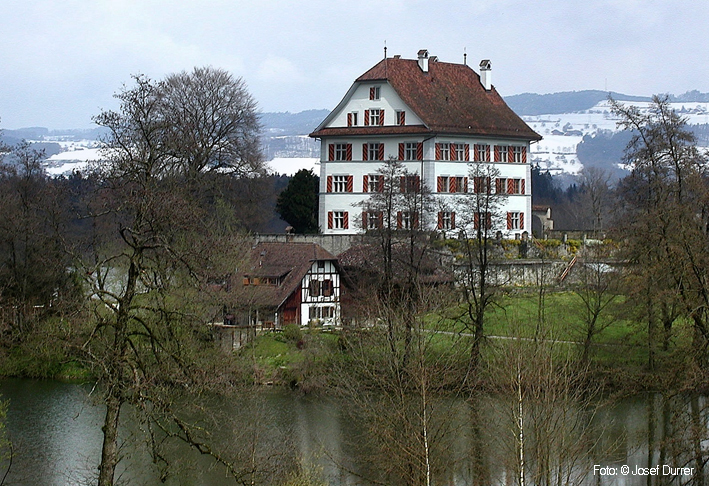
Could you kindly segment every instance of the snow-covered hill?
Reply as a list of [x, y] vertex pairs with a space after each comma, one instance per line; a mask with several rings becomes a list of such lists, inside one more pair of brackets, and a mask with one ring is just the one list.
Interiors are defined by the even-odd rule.
[[[556, 174], [560, 173], [577, 174], [583, 167], [577, 156], [577, 146], [586, 135], [593, 135], [602, 130], [616, 132], [620, 130], [617, 126], [618, 118], [611, 113], [608, 101], [603, 101], [590, 109], [572, 113], [526, 116], [522, 117], [528, 125], [543, 137], [540, 142], [532, 145], [531, 152], [532, 163], [537, 163], [543, 168], [551, 171]], [[689, 125], [700, 125], [709, 124], [709, 102], [686, 102], [684, 103], [670, 103], [673, 108], [687, 118]], [[651, 102], [632, 102], [632, 105], [637, 106], [643, 113], [650, 109]]]

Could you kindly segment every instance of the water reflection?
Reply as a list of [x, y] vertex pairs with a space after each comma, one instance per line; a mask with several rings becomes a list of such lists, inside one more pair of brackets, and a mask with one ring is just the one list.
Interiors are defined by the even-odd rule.
[[[331, 485], [367, 485], [367, 478], [382, 478], [369, 457], [378, 451], [367, 443], [366, 425], [346, 413], [350, 404], [330, 398], [304, 396], [277, 389], [264, 389], [215, 405], [219, 412], [211, 419], [220, 423], [218, 439], [246, 472], [251, 461], [254, 484], [265, 484], [282, 479], [299, 467], [310, 468], [315, 464], [317, 472]], [[663, 475], [662, 467], [689, 467], [698, 472], [709, 458], [709, 435], [707, 431], [707, 400], [702, 396], [681, 394], [670, 396], [656, 394], [634, 397], [584, 416], [594, 433], [585, 436], [584, 464], [574, 465], [583, 485], [652, 485], [709, 484], [706, 472], [692, 475]], [[49, 381], [5, 380], [0, 385], [0, 393], [11, 402], [6, 425], [17, 453], [6, 484], [27, 485], [89, 484], [95, 481], [101, 443], [102, 408], [91, 403], [86, 387]], [[515, 433], [509, 415], [510, 406], [504, 400], [487, 396], [474, 400], [458, 400], [440, 404], [437, 430], [448, 435], [436, 452], [434, 485], [519, 484], [518, 472], [514, 469]], [[122, 478], [130, 484], [157, 484], [158, 472], [143, 441], [139, 422], [130, 418], [122, 430], [123, 453]], [[235, 483], [207, 457], [180, 449], [179, 469], [165, 484], [217, 486]], [[631, 472], [659, 466], [658, 474], [624, 475], [620, 473], [621, 466], [628, 466]], [[534, 434], [529, 433], [528, 468], [539, 460], [539, 451], [532, 447]], [[617, 468], [617, 474], [600, 475], [584, 468], [595, 465]], [[528, 478], [527, 484], [555, 484], [560, 475], [546, 477]], [[560, 484], [574, 483], [566, 477]]]

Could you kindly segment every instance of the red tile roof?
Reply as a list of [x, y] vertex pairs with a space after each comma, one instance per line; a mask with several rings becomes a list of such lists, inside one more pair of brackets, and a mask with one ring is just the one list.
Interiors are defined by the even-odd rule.
[[257, 300], [260, 305], [279, 306], [297, 289], [303, 278], [310, 269], [313, 262], [319, 260], [338, 260], [333, 255], [319, 245], [312, 243], [299, 243], [259, 242], [251, 251], [251, 267], [244, 275], [252, 277], [276, 277], [282, 279], [280, 286], [270, 286], [264, 285], [258, 288], [259, 295]]
[[[387, 81], [404, 101], [424, 123], [425, 127], [374, 127], [377, 134], [396, 133], [419, 133], [422, 128], [424, 133], [436, 133], [516, 138], [522, 140], [540, 140], [541, 136], [535, 132], [516, 114], [511, 110], [493, 87], [487, 92], [481, 84], [479, 75], [467, 65], [441, 62], [436, 60], [429, 61], [429, 71], [423, 73], [416, 60], [388, 58], [381, 61], [357, 79], [356, 84], [377, 81]], [[340, 128], [325, 128], [312, 133], [311, 138], [332, 135], [366, 135], [361, 128], [344, 127]]]

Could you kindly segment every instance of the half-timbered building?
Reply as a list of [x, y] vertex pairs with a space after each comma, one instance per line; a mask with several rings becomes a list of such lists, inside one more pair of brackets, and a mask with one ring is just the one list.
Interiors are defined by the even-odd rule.
[[253, 322], [255, 318], [264, 328], [272, 326], [278, 328], [288, 324], [297, 324], [303, 326], [310, 324], [327, 325], [339, 325], [341, 316], [340, 300], [341, 290], [341, 278], [337, 258], [315, 243], [296, 243], [260, 242], [253, 247], [251, 254], [251, 266], [242, 275], [243, 295], [251, 304], [249, 311], [249, 319]]

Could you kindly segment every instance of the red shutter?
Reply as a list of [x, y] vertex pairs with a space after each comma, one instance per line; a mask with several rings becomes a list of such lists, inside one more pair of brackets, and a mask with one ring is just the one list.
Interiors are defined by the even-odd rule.
[[476, 212], [474, 214], [474, 229], [478, 229], [480, 225], [480, 213]]
[[452, 212], [451, 215], [451, 229], [455, 229], [455, 212]]
[[370, 87], [369, 99], [372, 100], [376, 99], [375, 98], [375, 87]]
[[526, 181], [525, 179], [521, 179], [521, 184], [520, 182], [521, 188], [521, 194], [526, 194]]
[[384, 160], [384, 144], [382, 143], [379, 144], [378, 153], [378, 160]]
[[504, 179], [500, 178], [497, 178], [495, 181], [495, 193], [498, 194], [499, 194], [503, 193], [504, 183]]
[[366, 231], [368, 228], [368, 221], [367, 217], [368, 215], [366, 211], [363, 211], [362, 214], [362, 228]]
[[520, 229], [524, 229], [524, 213], [522, 212], [519, 213], [520, 223]]
[[438, 212], [438, 218], [437, 229], [441, 230], [442, 228], [443, 230], [443, 212]]
[[378, 192], [383, 193], [384, 191], [384, 177], [383, 175], [379, 175], [378, 177], [377, 188]]
[[463, 185], [462, 192], [468, 193], [468, 177], [464, 177], [463, 180]]
[[488, 229], [488, 230], [492, 228], [492, 215], [490, 212], [486, 212], [485, 215], [485, 220], [486, 228], [484, 229]]
[[384, 228], [383, 227], [383, 212], [381, 211], [380, 210], [377, 214], [377, 221], [378, 219], [377, 227], [380, 229]]
[[444, 179], [442, 176], [438, 176], [437, 179], [437, 192], [442, 193], [440, 192], [444, 192]]
[[399, 143], [398, 148], [398, 156], [399, 160], [404, 160], [405, 154], [405, 144], [403, 143]]
[[514, 159], [514, 147], [510, 145], [509, 147], [508, 145], [508, 156], [507, 160], [508, 162], [512, 162]]
[[457, 144], [451, 143], [449, 145], [450, 160], [453, 161], [457, 160], [457, 156], [456, 149]]
[[352, 161], [352, 145], [353, 144], [349, 143], [346, 146], [346, 160], [348, 161]]
[[400, 176], [400, 192], [402, 193], [406, 192], [406, 183], [405, 176]]
[[512, 229], [512, 214], [511, 212], [507, 212], [507, 228], [508, 230]]
[[465, 161], [470, 161], [470, 146], [469, 144], [465, 144]]
[[332, 192], [333, 185], [333, 181], [332, 176], [327, 176], [326, 183], [326, 192], [330, 193], [331, 192]]
[[368, 192], [368, 180], [369, 176], [368, 175], [364, 175], [363, 178], [363, 192]]
[[401, 111], [400, 113], [400, 117], [399, 124], [403, 126], [404, 124], [405, 126], [405, 111]]
[[417, 145], [417, 160], [423, 160], [423, 143], [421, 142], [420, 141]]
[[329, 144], [328, 147], [328, 159], [329, 161], [333, 161], [334, 160], [334, 156], [335, 150], [334, 144]]
[[474, 156], [474, 161], [479, 161], [479, 157], [478, 144], [474, 144], [473, 146]]
[[343, 229], [348, 229], [348, 212], [344, 212], [343, 217]]
[[397, 228], [402, 228], [403, 221], [402, 218], [402, 213], [403, 212], [399, 211], [397, 213]]
[[348, 127], [352, 126], [352, 113], [348, 113], [347, 116], [347, 125]]
[[494, 151], [494, 160], [495, 162], [499, 162], [501, 157], [500, 146], [496, 145], [495, 144]]
[[485, 147], [486, 151], [486, 161], [490, 162], [490, 145], [486, 145]]
[[348, 175], [347, 177], [346, 192], [353, 192], [353, 177], [352, 175]]
[[435, 146], [435, 160], [441, 160], [441, 145], [440, 143], [436, 143]]
[[369, 110], [364, 110], [364, 125], [367, 126], [369, 125]]
[[418, 212], [414, 212], [413, 217], [413, 224], [412, 229], [418, 229], [419, 227], [419, 216]]
[[451, 177], [449, 180], [449, 192], [453, 193], [458, 192], [457, 183], [457, 181], [455, 177]]
[[327, 221], [328, 229], [332, 229], [333, 228], [333, 224], [334, 216], [332, 211], [329, 211], [327, 215]]
[[527, 162], [527, 151], [526, 147], [522, 147], [522, 162], [525, 163]]
[[362, 159], [363, 161], [367, 161], [368, 159], [368, 144], [366, 143], [363, 144], [362, 153]]
[[380, 126], [384, 126], [384, 120], [385, 110], [383, 109], [380, 110], [380, 115], [379, 124]]
[[507, 180], [507, 193], [510, 194], [514, 194], [514, 179], [510, 179], [512, 178], [508, 179]]

